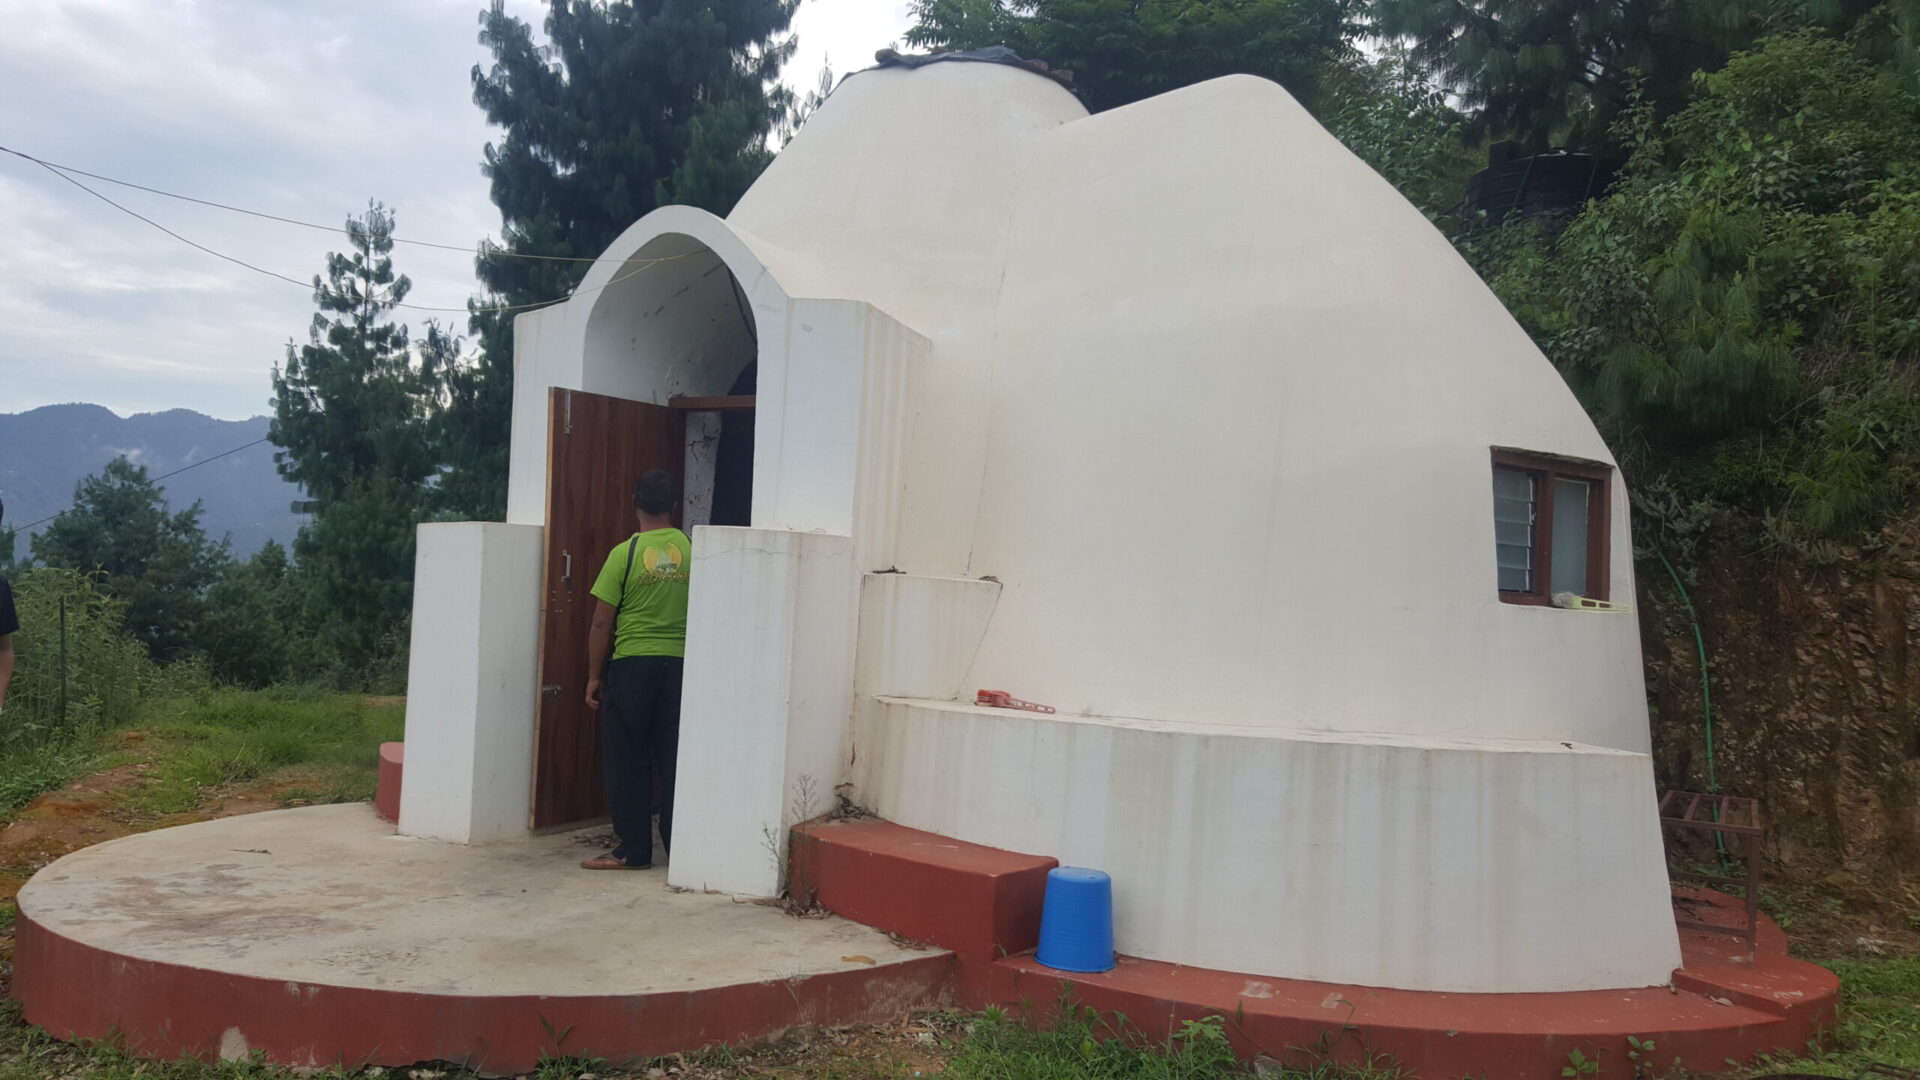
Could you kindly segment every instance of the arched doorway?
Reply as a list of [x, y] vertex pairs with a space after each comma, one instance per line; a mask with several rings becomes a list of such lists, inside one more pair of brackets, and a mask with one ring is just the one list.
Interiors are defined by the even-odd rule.
[[541, 669], [542, 693], [537, 727], [532, 823], [537, 830], [592, 820], [605, 815], [597, 716], [584, 705], [587, 634], [594, 602], [588, 590], [604, 559], [632, 532], [630, 486], [647, 468], [666, 468], [682, 478], [681, 526], [690, 530], [704, 524], [751, 523], [755, 414], [752, 394], [758, 372], [760, 335], [746, 291], [728, 262], [708, 244], [685, 233], [663, 233], [595, 269], [571, 303], [590, 302], [581, 340], [581, 390], [555, 389], [550, 403], [546, 520], [547, 544]]

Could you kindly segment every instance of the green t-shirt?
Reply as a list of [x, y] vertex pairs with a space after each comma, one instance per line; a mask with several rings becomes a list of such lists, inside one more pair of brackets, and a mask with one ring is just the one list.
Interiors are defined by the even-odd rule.
[[[594, 597], [618, 607], [613, 659], [635, 656], [684, 656], [691, 544], [688, 538], [680, 529], [668, 528], [636, 534], [630, 573], [627, 569], [629, 540], [612, 549], [590, 592]], [[624, 604], [620, 595], [623, 573], [627, 575]]]

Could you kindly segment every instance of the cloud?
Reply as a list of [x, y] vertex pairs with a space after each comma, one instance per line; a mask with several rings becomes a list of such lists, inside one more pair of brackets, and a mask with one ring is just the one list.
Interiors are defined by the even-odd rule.
[[[398, 211], [398, 236], [466, 245], [493, 234], [499, 223], [479, 169], [482, 147], [494, 134], [470, 99], [470, 69], [487, 58], [477, 39], [479, 0], [333, 0], [325, 5], [234, 0], [66, 0], [0, 6], [0, 100], [8, 103], [3, 143], [53, 161], [270, 213], [332, 225], [379, 199]], [[24, 161], [0, 157], [0, 219], [8, 223], [7, 243], [0, 244], [0, 413], [61, 401], [95, 401], [127, 412], [186, 407], [231, 419], [266, 410], [270, 372], [290, 339], [304, 341], [314, 312], [310, 289], [257, 275], [185, 246]], [[303, 282], [319, 272], [340, 234], [266, 222], [87, 180], [99, 192], [209, 247]], [[906, 26], [905, 4], [873, 0], [805, 0], [794, 22], [802, 43], [787, 80], [802, 90], [814, 85], [822, 56], [831, 56], [837, 74], [863, 67]], [[459, 308], [476, 287], [469, 254], [402, 246], [395, 267], [413, 279], [411, 302]], [[516, 0], [509, 7], [538, 27], [545, 4]], [[419, 333], [428, 316], [408, 311], [403, 319]], [[464, 331], [464, 317], [438, 316]]]
[[840, 77], [873, 65], [876, 50], [897, 45], [912, 21], [905, 0], [802, 0], [791, 25], [799, 43], [783, 80], [801, 93], [814, 89], [822, 66], [830, 66], [836, 82]]

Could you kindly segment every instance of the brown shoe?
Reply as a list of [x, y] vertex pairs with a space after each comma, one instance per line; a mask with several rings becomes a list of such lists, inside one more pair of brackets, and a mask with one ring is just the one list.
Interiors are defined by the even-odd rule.
[[616, 870], [620, 869], [643, 870], [651, 868], [651, 863], [643, 864], [632, 864], [610, 854], [608, 854], [585, 860], [580, 864], [583, 869], [594, 870]]

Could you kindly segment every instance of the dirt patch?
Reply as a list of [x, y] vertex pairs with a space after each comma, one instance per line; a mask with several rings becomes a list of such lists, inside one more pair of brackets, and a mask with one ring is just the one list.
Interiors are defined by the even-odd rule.
[[143, 784], [149, 767], [145, 762], [117, 767], [76, 780], [62, 789], [41, 795], [22, 808], [0, 833], [0, 899], [11, 899], [30, 874], [55, 859], [74, 850], [138, 831], [137, 826], [117, 809], [122, 796]]
[[[153, 766], [148, 762], [132, 762], [83, 777], [58, 790], [41, 795], [22, 808], [0, 831], [0, 903], [10, 903], [35, 872], [65, 855], [94, 844], [153, 829], [229, 817], [305, 804], [296, 792], [325, 790], [327, 774], [311, 769], [287, 770], [250, 783], [201, 792], [201, 805], [192, 811], [155, 818], [130, 812], [125, 805], [127, 798], [145, 784]], [[142, 732], [119, 732], [112, 741], [122, 750], [135, 750], [149, 740]], [[0, 965], [11, 964], [13, 942], [11, 933], [0, 933]]]

